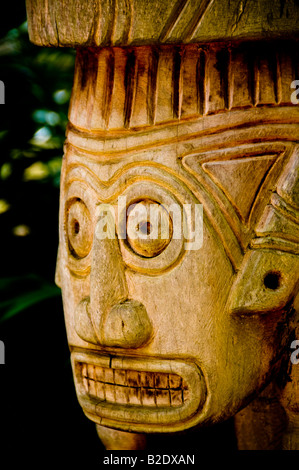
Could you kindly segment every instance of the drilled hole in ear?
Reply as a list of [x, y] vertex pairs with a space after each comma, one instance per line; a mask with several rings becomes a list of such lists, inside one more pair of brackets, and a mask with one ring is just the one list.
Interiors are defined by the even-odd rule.
[[265, 287], [272, 290], [276, 290], [280, 287], [281, 279], [281, 275], [279, 272], [275, 271], [269, 271], [264, 277], [264, 283]]

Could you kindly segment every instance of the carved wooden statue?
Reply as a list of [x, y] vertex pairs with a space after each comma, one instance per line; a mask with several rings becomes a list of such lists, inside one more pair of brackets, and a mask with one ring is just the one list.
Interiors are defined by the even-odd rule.
[[[299, 364], [291, 361], [292, 347], [299, 338], [298, 267], [299, 207], [298, 184], [299, 152], [299, 106], [291, 99], [298, 74], [298, 1], [176, 0], [171, 1], [141, 0], [67, 0], [27, 0], [30, 40], [42, 46], [69, 46], [78, 48], [61, 180], [60, 241], [56, 281], [62, 289], [66, 323], [77, 396], [86, 416], [97, 423], [98, 434], [108, 449], [131, 449], [143, 447], [148, 433], [170, 433], [214, 424], [234, 416], [239, 449], [299, 449]], [[153, 214], [157, 216], [157, 237], [152, 236]]]

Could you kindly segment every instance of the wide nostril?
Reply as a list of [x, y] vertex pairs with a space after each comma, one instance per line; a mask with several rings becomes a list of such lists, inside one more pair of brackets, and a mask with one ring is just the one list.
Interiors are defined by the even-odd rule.
[[99, 342], [94, 330], [90, 316], [89, 311], [90, 301], [89, 297], [86, 297], [77, 305], [74, 318], [75, 322], [75, 329], [79, 337], [85, 341], [89, 342], [93, 344], [98, 344]]
[[153, 332], [152, 325], [150, 321], [146, 310], [143, 304], [135, 300], [128, 300], [114, 305], [107, 315], [103, 317], [100, 329], [101, 331], [101, 343], [106, 346], [128, 348], [137, 348], [145, 344], [151, 337]]

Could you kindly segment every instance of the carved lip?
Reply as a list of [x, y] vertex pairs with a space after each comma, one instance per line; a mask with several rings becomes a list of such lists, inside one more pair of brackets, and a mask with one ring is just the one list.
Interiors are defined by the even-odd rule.
[[78, 400], [88, 418], [100, 424], [124, 430], [155, 432], [168, 432], [181, 429], [186, 427], [186, 420], [191, 419], [194, 414], [203, 407], [206, 397], [206, 389], [204, 377], [196, 364], [178, 360], [160, 359], [148, 357], [123, 357], [103, 355], [92, 351], [78, 350], [72, 352], [72, 363]]

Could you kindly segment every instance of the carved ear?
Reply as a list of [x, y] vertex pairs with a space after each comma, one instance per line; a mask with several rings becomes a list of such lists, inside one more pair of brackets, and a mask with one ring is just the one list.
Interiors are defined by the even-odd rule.
[[299, 278], [298, 279], [299, 265], [299, 259], [297, 255], [271, 250], [257, 249], [255, 250], [249, 250], [245, 256], [240, 270], [232, 287], [229, 304], [229, 308], [231, 312], [241, 315], [259, 314], [283, 311], [289, 304], [294, 302], [294, 298], [298, 292]]
[[271, 205], [267, 205], [256, 229], [257, 237], [250, 242], [254, 250], [249, 250], [245, 256], [231, 293], [231, 310], [240, 313], [259, 313], [277, 311], [285, 308], [290, 302], [294, 303], [295, 299], [298, 294], [299, 276], [298, 238], [299, 232], [298, 219], [299, 215], [298, 208], [298, 152], [295, 151], [289, 161], [277, 184], [277, 192], [272, 194]]

